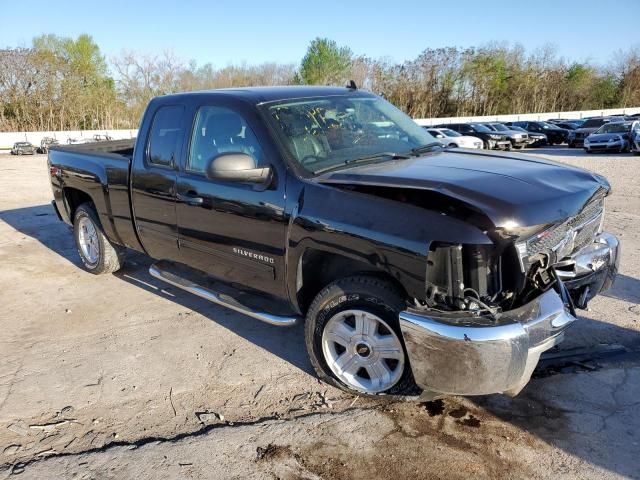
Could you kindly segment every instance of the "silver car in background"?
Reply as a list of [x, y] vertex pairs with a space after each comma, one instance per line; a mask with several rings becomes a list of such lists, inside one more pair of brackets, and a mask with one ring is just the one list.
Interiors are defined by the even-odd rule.
[[35, 146], [28, 142], [15, 142], [10, 152], [13, 155], [34, 155], [36, 152]]
[[453, 130], [445, 128], [426, 128], [428, 132], [446, 146], [453, 147], [479, 149], [483, 149], [483, 141], [475, 137], [463, 135]]
[[630, 150], [631, 144], [632, 124], [635, 122], [627, 121], [621, 122], [610, 122], [603, 125], [594, 132], [588, 135], [585, 139], [583, 145], [584, 149], [587, 153], [600, 152], [612, 152], [622, 153]]

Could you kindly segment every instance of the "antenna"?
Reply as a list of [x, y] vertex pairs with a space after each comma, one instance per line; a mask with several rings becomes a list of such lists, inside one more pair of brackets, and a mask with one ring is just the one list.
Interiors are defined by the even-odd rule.
[[349, 89], [353, 90], [357, 90], [357, 88], [356, 84], [354, 80], [349, 80], [346, 85], [346, 88]]

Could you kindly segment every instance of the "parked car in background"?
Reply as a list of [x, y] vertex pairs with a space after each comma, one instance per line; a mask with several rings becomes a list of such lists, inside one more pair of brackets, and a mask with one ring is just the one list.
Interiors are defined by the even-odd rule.
[[483, 142], [476, 137], [463, 135], [453, 130], [446, 128], [426, 128], [428, 132], [445, 145], [451, 147], [483, 149]]
[[630, 151], [635, 155], [640, 155], [640, 120], [634, 120], [632, 124], [630, 138]]
[[15, 142], [10, 152], [13, 155], [34, 155], [36, 152], [35, 146], [28, 142]]
[[106, 134], [95, 134], [93, 137], [93, 141], [99, 142], [102, 141], [112, 141], [113, 139], [112, 137]]
[[614, 151], [621, 153], [630, 150], [632, 127], [634, 122], [628, 121], [623, 122], [610, 122], [603, 125], [597, 130], [589, 135], [584, 141], [584, 149], [587, 153], [600, 152], [607, 152]]
[[517, 149], [522, 149], [529, 145], [529, 137], [528, 132], [517, 131], [510, 128], [501, 123], [497, 122], [490, 122], [486, 123], [482, 123], [490, 129], [498, 133], [505, 135], [511, 143], [512, 148]]
[[85, 138], [79, 138], [81, 139], [75, 138], [68, 138], [67, 140], [67, 144], [72, 145], [76, 145], [89, 143], [93, 143], [94, 141], [93, 139]]
[[41, 146], [37, 148], [37, 153], [41, 154], [45, 154], [48, 153], [49, 147], [53, 145], [57, 145], [60, 143], [55, 138], [49, 137], [43, 137], [41, 140], [40, 145]]
[[535, 147], [546, 146], [548, 143], [548, 139], [546, 135], [542, 133], [532, 132], [528, 132], [521, 127], [514, 125], [508, 126], [513, 130], [527, 133], [529, 137], [528, 143], [528, 147]]
[[595, 117], [589, 118], [583, 123], [581, 127], [570, 132], [567, 141], [569, 148], [583, 147], [585, 138], [605, 124], [611, 122], [625, 121], [627, 118], [620, 116], [614, 116], [612, 117]]
[[447, 128], [455, 131], [463, 135], [479, 138], [483, 143], [483, 147], [486, 149], [490, 149], [511, 150], [511, 143], [506, 136], [494, 131], [479, 123], [454, 123], [452, 124], [447, 124], [437, 125], [433, 128]]
[[563, 128], [567, 130], [574, 130], [581, 127], [584, 122], [584, 120], [567, 120], [559, 121], [555, 120], [557, 121], [552, 121], [548, 122], [551, 123], [555, 125], [560, 128]]
[[515, 122], [507, 122], [506, 125], [510, 126], [512, 125], [519, 126], [529, 132], [539, 133], [543, 133], [547, 136], [548, 144], [552, 145], [565, 143], [567, 140], [569, 131], [546, 122], [540, 121], [517, 121]]

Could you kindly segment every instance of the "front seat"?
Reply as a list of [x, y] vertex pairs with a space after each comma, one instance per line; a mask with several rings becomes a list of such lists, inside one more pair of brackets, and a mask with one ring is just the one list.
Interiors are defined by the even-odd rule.
[[308, 157], [325, 157], [328, 149], [322, 144], [327, 142], [322, 135], [313, 134], [313, 124], [310, 119], [302, 115], [290, 117], [288, 128], [288, 133], [293, 151], [294, 155], [301, 161]]
[[234, 113], [229, 112], [213, 116], [207, 123], [207, 131], [211, 131], [211, 135], [217, 154], [232, 152], [239, 152], [254, 156], [251, 146], [246, 144], [245, 138], [241, 136], [244, 130], [243, 122], [240, 116]]
[[245, 138], [240, 136], [243, 131], [243, 121], [237, 114], [230, 112], [225, 112], [212, 115], [207, 119], [203, 129], [197, 133], [197, 137], [194, 141], [194, 153], [191, 160], [191, 169], [198, 171], [204, 171], [208, 162], [222, 153], [239, 152], [254, 156], [253, 148], [245, 143]]

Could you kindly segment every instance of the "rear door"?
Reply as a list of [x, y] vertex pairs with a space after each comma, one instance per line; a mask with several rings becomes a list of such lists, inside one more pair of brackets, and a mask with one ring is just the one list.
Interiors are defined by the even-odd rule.
[[220, 154], [238, 152], [254, 157], [258, 166], [274, 165], [273, 151], [265, 147], [266, 132], [256, 133], [256, 129], [265, 128], [248, 113], [231, 103], [211, 103], [194, 107], [193, 130], [185, 162], [178, 178], [177, 189], [178, 198], [177, 209], [180, 248], [183, 263], [203, 271], [228, 283], [235, 283], [279, 296], [284, 289], [285, 203], [285, 185], [283, 171], [276, 171], [274, 182], [268, 187], [208, 179], [204, 173], [207, 162]]
[[[165, 105], [159, 107], [153, 115], [144, 151], [135, 153], [132, 171], [132, 196], [133, 208], [140, 237], [146, 252], [153, 258], [159, 259], [180, 260], [177, 239], [176, 190], [177, 170], [183, 149], [185, 134], [185, 108], [181, 105]], [[144, 131], [143, 124], [140, 131]]]

